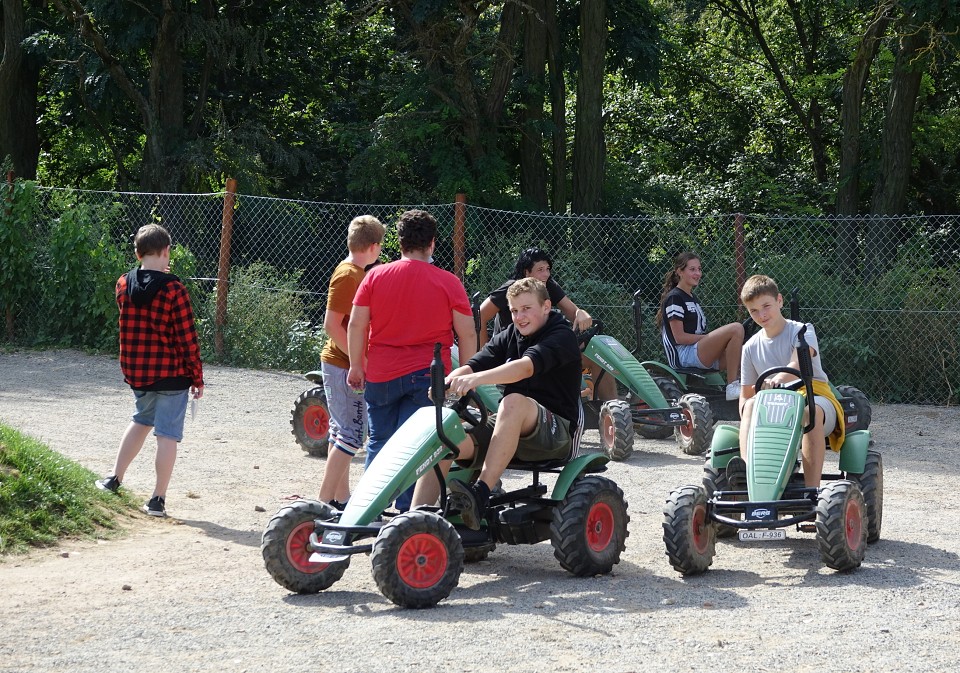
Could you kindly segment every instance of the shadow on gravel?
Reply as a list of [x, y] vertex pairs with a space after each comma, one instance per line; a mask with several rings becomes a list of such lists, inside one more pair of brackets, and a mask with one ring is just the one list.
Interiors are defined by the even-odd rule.
[[208, 521], [202, 521], [183, 519], [177, 519], [184, 525], [200, 529], [208, 536], [220, 540], [256, 548], [259, 548], [261, 541], [261, 533], [256, 531], [245, 531], [228, 528]]
[[[617, 636], [593, 625], [574, 623], [551, 614], [557, 612], [590, 615], [609, 615], [656, 612], [681, 608], [735, 609], [747, 606], [747, 600], [734, 592], [716, 588], [702, 576], [689, 579], [662, 577], [633, 564], [621, 563], [612, 575], [576, 579], [561, 569], [527, 568], [485, 562], [480, 581], [472, 583], [468, 572], [481, 564], [467, 566], [461, 579], [461, 585], [445, 600], [430, 610], [406, 610], [393, 605], [377, 589], [368, 568], [350, 568], [347, 572], [367, 572], [370, 591], [337, 591], [336, 585], [316, 595], [288, 595], [282, 599], [287, 604], [300, 607], [342, 608], [348, 615], [376, 617], [409, 617], [419, 624], [432, 622], [449, 625], [452, 620], [493, 621], [529, 614], [558, 619], [573, 628]], [[696, 593], [688, 590], [697, 587]]]

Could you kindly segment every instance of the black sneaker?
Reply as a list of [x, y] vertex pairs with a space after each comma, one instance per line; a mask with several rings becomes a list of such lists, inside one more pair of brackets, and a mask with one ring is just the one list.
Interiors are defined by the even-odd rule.
[[166, 517], [167, 515], [165, 509], [165, 498], [160, 496], [153, 496], [147, 503], [143, 505], [142, 510], [150, 516], [161, 517]]
[[478, 501], [477, 494], [471, 486], [457, 479], [451, 479], [447, 485], [449, 492], [448, 509], [458, 509], [465, 526], [473, 530], [479, 530], [481, 526], [482, 515]]
[[731, 490], [746, 490], [747, 486], [747, 470], [745, 462], [741, 456], [734, 456], [729, 461], [726, 470], [728, 484]]
[[116, 493], [122, 484], [115, 475], [111, 475], [102, 479], [96, 480], [95, 484], [99, 489]]

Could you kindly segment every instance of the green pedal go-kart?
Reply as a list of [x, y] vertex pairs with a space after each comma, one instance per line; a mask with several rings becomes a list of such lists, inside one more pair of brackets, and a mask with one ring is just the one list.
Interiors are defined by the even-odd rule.
[[[478, 532], [463, 526], [458, 512], [449, 510], [446, 489], [438, 464], [440, 460], [457, 456], [457, 446], [471, 429], [486, 425], [486, 405], [473, 393], [456, 401], [452, 407], [444, 405], [444, 372], [438, 344], [431, 370], [431, 393], [436, 405], [419, 409], [397, 430], [362, 476], [342, 513], [316, 501], [300, 500], [280, 509], [271, 519], [262, 536], [261, 550], [268, 573], [282, 586], [297, 593], [315, 593], [329, 588], [343, 576], [355, 554], [370, 554], [374, 579], [381, 592], [399, 607], [430, 608], [448, 596], [457, 585], [465, 562], [484, 560], [498, 544], [535, 544], [549, 539], [560, 565], [572, 574], [584, 577], [610, 572], [624, 550], [629, 518], [626, 499], [614, 481], [596, 474], [604, 470], [609, 458], [597, 452], [570, 456], [568, 460], [543, 463], [511, 463], [510, 469], [528, 472], [530, 484], [513, 491], [495, 490]], [[441, 482], [439, 506], [421, 507], [399, 514], [385, 511], [392, 501], [425, 474], [432, 471]], [[472, 470], [453, 469], [448, 479], [470, 480], [477, 476]], [[540, 478], [547, 473], [556, 475], [552, 490]]]
[[[741, 541], [783, 540], [789, 526], [801, 532], [815, 532], [822, 563], [840, 572], [860, 567], [868, 543], [879, 540], [882, 520], [883, 474], [881, 454], [870, 448], [870, 431], [858, 428], [857, 412], [845, 413], [846, 433], [839, 457], [839, 474], [823, 474], [821, 488], [806, 487], [798, 466], [802, 434], [813, 429], [812, 421], [804, 428], [802, 421], [805, 406], [813, 419], [815, 411], [811, 358], [802, 327], [798, 335], [798, 355], [801, 371], [786, 367], [771, 368], [759, 374], [745, 461], [731, 462], [739, 453], [739, 428], [728, 425], [717, 425], [702, 484], [681, 486], [671, 493], [664, 506], [663, 537], [670, 564], [683, 575], [701, 574], [713, 563], [716, 537], [736, 532]], [[782, 371], [800, 378], [782, 388], [762, 390], [763, 382]]]

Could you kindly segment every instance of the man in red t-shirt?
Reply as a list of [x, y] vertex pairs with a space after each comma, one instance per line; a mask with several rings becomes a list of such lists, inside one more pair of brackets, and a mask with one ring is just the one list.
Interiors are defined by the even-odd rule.
[[[348, 326], [349, 368], [348, 384], [357, 389], [363, 388], [368, 413], [369, 437], [365, 466], [369, 465], [389, 438], [417, 409], [431, 404], [428, 394], [430, 381], [429, 368], [435, 343], [441, 343], [446, 373], [451, 370], [450, 350], [455, 332], [458, 339], [461, 362], [476, 353], [476, 338], [471, 307], [464, 287], [456, 276], [431, 264], [435, 243], [437, 224], [433, 216], [423, 210], [410, 210], [401, 215], [397, 227], [402, 256], [400, 260], [377, 267], [368, 272], [357, 290]], [[397, 499], [397, 508], [403, 511], [409, 508], [412, 493], [411, 489]]]

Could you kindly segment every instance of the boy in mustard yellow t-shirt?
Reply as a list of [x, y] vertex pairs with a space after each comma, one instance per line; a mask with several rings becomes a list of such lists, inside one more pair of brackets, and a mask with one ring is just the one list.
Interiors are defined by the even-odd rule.
[[321, 370], [323, 374], [323, 384], [330, 416], [329, 447], [323, 479], [320, 486], [319, 500], [341, 510], [350, 495], [349, 468], [352, 459], [364, 442], [367, 413], [362, 391], [356, 391], [347, 384], [349, 365], [347, 338], [347, 329], [354, 297], [367, 268], [377, 262], [385, 229], [379, 220], [367, 214], [353, 219], [348, 228], [347, 241], [348, 255], [335, 269], [329, 281], [324, 327], [328, 338], [321, 356]]

